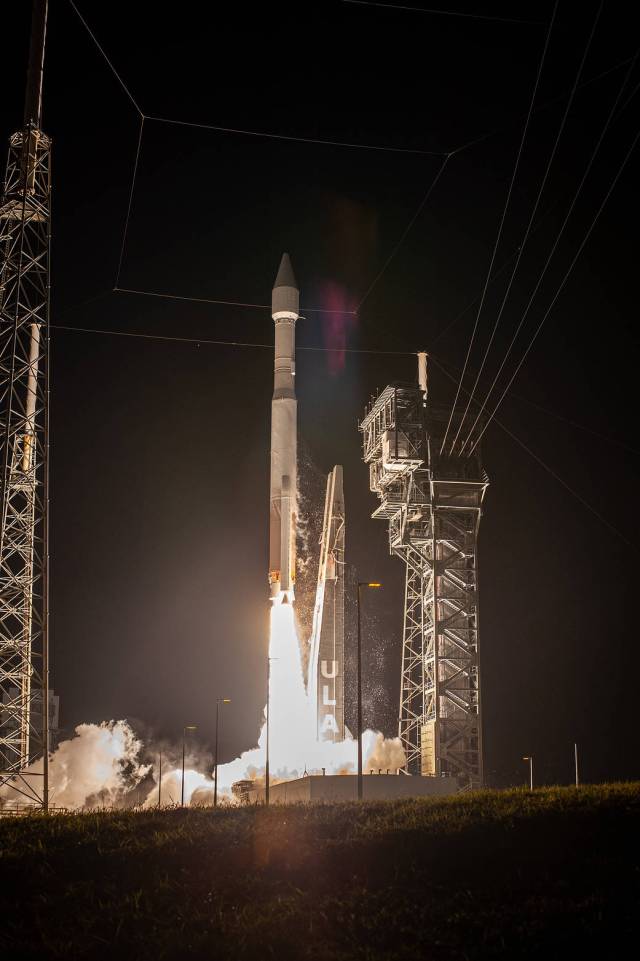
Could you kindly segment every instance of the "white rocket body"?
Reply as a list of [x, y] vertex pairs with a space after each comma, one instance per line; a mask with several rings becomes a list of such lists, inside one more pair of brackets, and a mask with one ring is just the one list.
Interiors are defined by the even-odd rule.
[[270, 595], [275, 600], [293, 601], [294, 594], [296, 551], [297, 475], [297, 403], [295, 391], [295, 323], [299, 316], [299, 293], [288, 254], [284, 253], [272, 293], [272, 314], [275, 326], [274, 390], [272, 404], [271, 442], [270, 521], [270, 549], [269, 572]]

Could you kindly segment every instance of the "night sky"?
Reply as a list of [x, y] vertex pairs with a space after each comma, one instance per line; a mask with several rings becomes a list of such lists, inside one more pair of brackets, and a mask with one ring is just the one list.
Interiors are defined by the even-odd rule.
[[[361, 457], [357, 423], [372, 393], [391, 381], [415, 379], [414, 351], [425, 349], [458, 378], [483, 287], [553, 4], [455, 4], [453, 10], [538, 21], [529, 25], [333, 2], [266, 5], [183, 3], [165, 8], [152, 2], [95, 4], [80, 0], [78, 6], [145, 115], [189, 122], [438, 153], [480, 140], [450, 158], [426, 206], [355, 317], [306, 311], [307, 307], [356, 308], [398, 242], [442, 163], [441, 156], [287, 142], [146, 120], [119, 286], [191, 297], [267, 305], [281, 253], [289, 250], [302, 292], [298, 346], [347, 345], [388, 354], [298, 352], [299, 436], [318, 472], [345, 465], [348, 561], [361, 579], [380, 579], [386, 589], [367, 598], [365, 723], [395, 734], [402, 618], [402, 563], [387, 554], [385, 524], [369, 519], [376, 504]], [[53, 330], [52, 346], [52, 667], [63, 727], [127, 716], [147, 735], [178, 739], [183, 724], [197, 723], [203, 747], [212, 742], [216, 697], [228, 697], [222, 750], [228, 760], [255, 743], [266, 688], [269, 437], [273, 358], [269, 348], [237, 348]], [[486, 771], [490, 785], [524, 781], [523, 755], [533, 754], [539, 780], [570, 782], [575, 739], [585, 780], [638, 777], [636, 686], [640, 666], [635, 612], [638, 446], [634, 423], [637, 376], [636, 244], [638, 155], [634, 154], [497, 417], [619, 533], [609, 528], [494, 422], [483, 439], [483, 461], [490, 478], [480, 536], [480, 635]], [[272, 344], [271, 311], [113, 293], [141, 120], [67, 0], [51, 0], [42, 127], [54, 138], [52, 324], [169, 336]], [[530, 295], [639, 43], [630, 8], [605, 3], [576, 97], [485, 372], [491, 380]], [[509, 259], [520, 243], [598, 6], [561, 2], [495, 267]], [[615, 116], [507, 369], [511, 374], [552, 297], [637, 131], [637, 97]], [[25, 2], [3, 10], [0, 128], [4, 139], [21, 124], [31, 4]], [[465, 386], [471, 387], [509, 275], [506, 269], [489, 288]], [[429, 395], [438, 404], [451, 404], [456, 386], [432, 362]], [[639, 82], [635, 64], [621, 106]]]

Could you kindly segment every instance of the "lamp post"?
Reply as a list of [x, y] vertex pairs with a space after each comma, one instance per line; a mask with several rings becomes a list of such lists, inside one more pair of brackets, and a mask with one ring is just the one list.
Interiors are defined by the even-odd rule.
[[574, 743], [574, 753], [575, 775], [575, 786], [578, 787], [579, 785], [579, 776], [578, 753], [578, 748], [577, 743]]
[[181, 807], [184, 807], [184, 792], [185, 770], [185, 739], [187, 731], [196, 731], [196, 725], [188, 725], [183, 727], [182, 746], [182, 767], [181, 790]]
[[270, 681], [271, 661], [273, 658], [268, 656], [267, 687], [266, 716], [266, 742], [265, 746], [266, 750], [265, 765], [265, 805], [269, 807], [270, 799], [270, 773], [269, 764], [270, 742]]
[[217, 807], [218, 781], [218, 743], [219, 715], [219, 708], [220, 704], [227, 704], [231, 702], [229, 698], [216, 698], [216, 715], [215, 738], [214, 771], [214, 807]]
[[529, 762], [529, 772], [530, 790], [533, 791], [533, 756], [529, 756], [527, 757], [523, 757], [523, 760]]
[[381, 584], [377, 582], [358, 582], [357, 591], [357, 752], [357, 800], [363, 800], [363, 768], [362, 745], [362, 694], [361, 621], [360, 609], [361, 605], [361, 588], [381, 588]]
[[158, 784], [158, 808], [162, 807], [161, 806], [161, 794], [162, 772], [162, 751], [159, 752], [159, 761]]

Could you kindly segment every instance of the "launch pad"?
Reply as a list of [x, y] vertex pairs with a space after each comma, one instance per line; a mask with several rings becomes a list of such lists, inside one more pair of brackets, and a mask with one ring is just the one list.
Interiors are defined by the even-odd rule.
[[[270, 804], [278, 804], [340, 802], [357, 800], [357, 775], [310, 775], [293, 780], [270, 785]], [[454, 794], [459, 790], [457, 779], [448, 777], [411, 776], [391, 774], [368, 774], [363, 776], [363, 800], [393, 800], [424, 797], [439, 797]], [[265, 803], [265, 788], [257, 788], [246, 793], [247, 803]]]

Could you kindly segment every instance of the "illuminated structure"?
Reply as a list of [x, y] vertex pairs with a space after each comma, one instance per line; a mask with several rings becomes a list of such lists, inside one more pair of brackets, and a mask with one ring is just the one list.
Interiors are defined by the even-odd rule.
[[[48, 738], [49, 716], [48, 665], [48, 590], [47, 579], [48, 441], [50, 181], [51, 140], [40, 128], [47, 0], [34, 0], [32, 31], [23, 128], [10, 137], [8, 162], [0, 206], [0, 719], [0, 785], [9, 785], [21, 800], [48, 809]], [[37, 773], [26, 771], [37, 760], [43, 760]]]
[[311, 701], [315, 705], [316, 731], [319, 740], [339, 741], [345, 738], [344, 713], [344, 689], [345, 567], [344, 562], [345, 540], [345, 511], [343, 487], [343, 471], [341, 466], [335, 466], [328, 476], [326, 493], [317, 587], [310, 652], [308, 689]]
[[482, 501], [488, 484], [477, 447], [472, 457], [446, 456], [439, 453], [449, 412], [435, 408], [427, 399], [426, 354], [419, 357], [419, 385], [395, 384], [386, 387], [371, 403], [360, 426], [363, 437], [363, 456], [370, 469], [370, 489], [378, 495], [380, 503], [372, 516], [388, 522], [390, 552], [402, 558], [406, 566], [406, 577], [399, 724], [399, 733], [406, 756], [406, 773], [455, 777], [459, 787], [476, 788], [483, 784], [480, 682], [478, 653], [477, 540]]
[[269, 576], [270, 594], [273, 600], [292, 602], [294, 597], [297, 501], [297, 403], [295, 389], [295, 325], [299, 315], [299, 293], [289, 256], [286, 252], [282, 257], [272, 293], [272, 316], [275, 324], [274, 389], [272, 403], [271, 444], [270, 519], [270, 541]]

